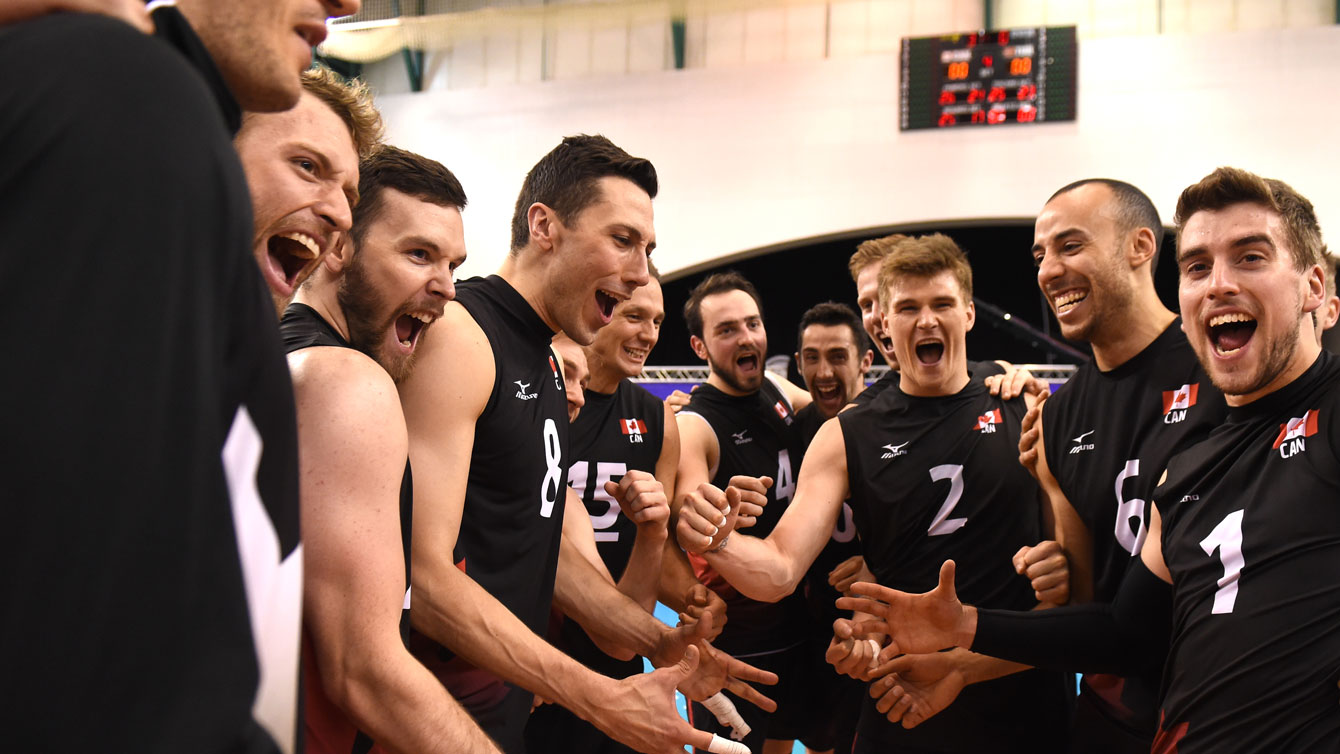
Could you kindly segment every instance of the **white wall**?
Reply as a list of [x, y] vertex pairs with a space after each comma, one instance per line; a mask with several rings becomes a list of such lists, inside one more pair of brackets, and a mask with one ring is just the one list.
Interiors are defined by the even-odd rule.
[[597, 131], [656, 164], [663, 182], [656, 205], [659, 267], [667, 273], [754, 248], [860, 228], [936, 220], [1032, 216], [1052, 190], [1078, 177], [1102, 175], [1129, 180], [1147, 191], [1169, 221], [1178, 192], [1220, 164], [1234, 164], [1291, 183], [1316, 203], [1324, 230], [1340, 233], [1337, 139], [1340, 26], [1203, 34], [1090, 38], [1080, 42], [1079, 120], [1073, 123], [902, 133], [898, 131], [898, 61], [895, 53], [501, 85], [378, 97], [392, 142], [443, 161], [459, 175], [472, 199], [466, 215], [469, 274], [492, 272], [506, 252], [511, 207], [526, 170], [566, 134]]

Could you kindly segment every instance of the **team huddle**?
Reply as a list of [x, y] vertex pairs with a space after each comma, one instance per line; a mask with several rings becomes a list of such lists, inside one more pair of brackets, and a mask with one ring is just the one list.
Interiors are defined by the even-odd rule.
[[[797, 740], [814, 752], [1340, 752], [1340, 363], [1320, 345], [1340, 314], [1334, 268], [1310, 201], [1282, 182], [1224, 166], [1182, 191], [1175, 214], [1180, 315], [1162, 305], [1152, 279], [1165, 231], [1153, 202], [1134, 185], [1102, 177], [1066, 184], [1041, 205], [1031, 250], [1039, 287], [1066, 338], [1090, 344], [1093, 356], [1057, 391], [1007, 362], [969, 360], [966, 336], [975, 323], [973, 267], [947, 235], [889, 236], [860, 243], [848, 261], [856, 305], [817, 300], [800, 321], [794, 355], [804, 387], [769, 373], [763, 295], [737, 272], [707, 275], [681, 304], [693, 351], [709, 365], [706, 383], [663, 402], [638, 385], [670, 306], [654, 266], [656, 167], [601, 136], [566, 136], [521, 179], [506, 258], [496, 274], [464, 278], [466, 187], [441, 163], [386, 143], [367, 89], [308, 63], [328, 17], [357, 12], [358, 0], [184, 0], [152, 10], [153, 36], [99, 16], [43, 12], [60, 4], [26, 0], [0, 15], [0, 59], [16, 66], [53, 47], [93, 49], [110, 75], [70, 59], [0, 90], [0, 130], [14, 158], [0, 176], [6, 334], [16, 357], [2, 387], [12, 500], [4, 586], [4, 675], [21, 689], [2, 715], [15, 747], [26, 750], [409, 752], [790, 752]], [[71, 189], [75, 170], [118, 183]], [[674, 628], [652, 615], [658, 601], [679, 614]], [[876, 357], [891, 369], [867, 387]]]

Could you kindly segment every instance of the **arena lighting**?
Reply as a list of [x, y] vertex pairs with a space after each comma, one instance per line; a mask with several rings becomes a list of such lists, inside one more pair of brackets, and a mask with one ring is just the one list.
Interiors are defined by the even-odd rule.
[[903, 38], [901, 48], [900, 103], [900, 129], [907, 130], [1063, 121], [1076, 119], [1076, 26], [1064, 27], [1043, 27], [922, 37]]

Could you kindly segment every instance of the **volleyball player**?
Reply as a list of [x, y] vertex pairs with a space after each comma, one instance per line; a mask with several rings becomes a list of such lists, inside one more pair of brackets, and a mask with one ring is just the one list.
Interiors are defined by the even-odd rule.
[[[442, 320], [419, 344], [419, 366], [402, 386], [415, 476], [412, 613], [415, 650], [508, 753], [523, 751], [522, 732], [533, 694], [566, 706], [613, 737], [641, 751], [670, 752], [688, 742], [706, 746], [711, 737], [692, 730], [674, 710], [673, 687], [683, 684], [689, 695], [704, 698], [732, 680], [715, 652], [691, 647], [702, 628], [670, 630], [615, 589], [587, 560], [562, 544], [568, 426], [564, 388], [549, 342], [557, 330], [585, 344], [609, 321], [615, 305], [647, 282], [647, 256], [655, 245], [651, 200], [657, 189], [654, 168], [599, 136], [568, 137], [533, 168], [522, 187], [513, 220], [512, 248], [498, 275], [461, 283]], [[678, 667], [617, 681], [593, 672], [554, 649], [538, 636], [547, 623], [551, 600], [571, 618], [661, 665], [683, 658]], [[615, 497], [632, 499], [656, 484], [630, 472], [618, 485]], [[731, 663], [731, 672], [749, 675], [742, 663]]]
[[[1225, 422], [1201, 442], [1172, 457], [1151, 507], [1147, 535], [1111, 606], [1077, 606], [1027, 616], [965, 607], [955, 598], [953, 563], [945, 563], [936, 590], [916, 596], [865, 583], [852, 589], [879, 602], [849, 600], [878, 615], [868, 628], [892, 632], [887, 653], [933, 651], [952, 644], [1024, 662], [1126, 673], [1147, 666], [1151, 653], [1166, 653], [1154, 751], [1340, 752], [1340, 631], [1340, 510], [1333, 504], [1340, 492], [1340, 363], [1317, 345], [1310, 314], [1323, 305], [1325, 292], [1320, 230], [1311, 204], [1285, 183], [1222, 167], [1182, 193], [1177, 206], [1179, 299], [1186, 336], [1210, 379], [1225, 394], [1230, 408]], [[1247, 680], [1256, 676], [1272, 679], [1264, 688]]]
[[[802, 453], [793, 424], [796, 403], [806, 404], [811, 396], [788, 383], [775, 382], [764, 370], [767, 341], [758, 294], [750, 282], [736, 272], [712, 274], [693, 289], [683, 308], [693, 350], [710, 365], [708, 380], [694, 391], [687, 405], [676, 415], [681, 442], [675, 501], [697, 492], [704, 482], [723, 489], [748, 477], [757, 478], [754, 494], [767, 496], [753, 529], [766, 535], [785, 509], [794, 490], [794, 462]], [[803, 676], [806, 624], [803, 595], [797, 592], [771, 604], [749, 599], [724, 580], [699, 557], [691, 556], [699, 581], [725, 599], [731, 619], [715, 643], [723, 649], [778, 674], [780, 681], [773, 695], [779, 701], [776, 712], [767, 712], [745, 705], [740, 711], [751, 732], [742, 741], [755, 752], [788, 752], [805, 721]], [[690, 717], [700, 729], [724, 733], [724, 726], [701, 705], [694, 704]], [[783, 384], [796, 392], [789, 396]]]
[[359, 203], [351, 240], [332, 249], [287, 310], [281, 324], [293, 377], [300, 432], [300, 490], [305, 540], [304, 647], [306, 747], [309, 752], [376, 751], [498, 752], [430, 671], [412, 657], [407, 649], [408, 613], [401, 614], [410, 579], [408, 556], [412, 518], [412, 482], [405, 422], [394, 384], [409, 375], [418, 341], [454, 294], [451, 274], [465, 259], [461, 213], [467, 197], [453, 174], [437, 162], [388, 146], [360, 164]]
[[[772, 600], [790, 593], [825, 544], [848, 498], [868, 566], [882, 584], [934, 584], [934, 565], [949, 551], [974, 561], [972, 590], [982, 599], [1022, 609], [1036, 604], [1030, 585], [1016, 577], [1010, 560], [1018, 549], [1041, 538], [1041, 509], [1036, 484], [1017, 462], [1015, 444], [1030, 395], [1003, 401], [967, 375], [966, 334], [974, 320], [970, 269], [960, 250], [946, 236], [934, 235], [903, 242], [882, 261], [880, 307], [900, 365], [900, 390], [887, 390], [875, 402], [843, 412], [822, 427], [808, 450], [795, 500], [767, 539], [719, 531], [713, 535], [694, 514], [714, 510], [693, 499], [681, 509], [681, 518], [697, 529], [697, 540], [680, 527], [682, 545], [705, 552], [706, 561], [746, 595]], [[865, 700], [854, 751], [1055, 751], [1065, 733], [1066, 681], [1060, 674], [1026, 671], [967, 688], [951, 710], [911, 731], [887, 722], [872, 700]]]

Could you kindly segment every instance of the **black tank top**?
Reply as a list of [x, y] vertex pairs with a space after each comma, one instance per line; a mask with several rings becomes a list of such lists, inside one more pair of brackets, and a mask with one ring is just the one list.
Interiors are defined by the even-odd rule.
[[[597, 548], [602, 560], [614, 579], [621, 578], [629, 560], [636, 535], [636, 524], [623, 515], [618, 503], [604, 491], [606, 481], [618, 482], [628, 470], [638, 470], [654, 474], [661, 453], [664, 436], [664, 404], [643, 388], [627, 380], [621, 380], [612, 394], [586, 390], [584, 406], [570, 428], [571, 446], [568, 482], [583, 499], [594, 530]], [[642, 658], [623, 661], [612, 658], [596, 647], [584, 631], [574, 621], [564, 621], [561, 631], [564, 650], [588, 666], [613, 677], [624, 677], [643, 671]]]
[[[568, 421], [564, 384], [550, 347], [553, 332], [521, 295], [497, 275], [458, 282], [455, 297], [485, 334], [492, 350], [495, 368], [493, 390], [476, 424], [463, 512], [454, 554], [443, 553], [537, 634], [546, 634], [558, 558], [565, 494]], [[421, 633], [413, 632], [411, 648], [506, 751], [519, 751], [532, 695], [462, 661]]]
[[[310, 347], [331, 347], [354, 348], [342, 336], [311, 307], [300, 303], [292, 303], [286, 308], [280, 323], [280, 331], [286, 354]], [[405, 569], [405, 589], [409, 589], [411, 573], [410, 569], [412, 532], [412, 481], [410, 465], [407, 457], [399, 499], [399, 514]], [[402, 638], [408, 642], [409, 630], [409, 610], [403, 610], [401, 625]]]
[[1310, 369], [1288, 386], [1249, 405], [1230, 409], [1227, 423], [1213, 431], [1205, 441], [1172, 458], [1166, 483], [1154, 492], [1163, 522], [1162, 549], [1173, 580], [1173, 635], [1164, 680], [1161, 728], [1155, 751], [1204, 752], [1340, 752], [1340, 480], [1340, 360], [1324, 351]]
[[[1150, 497], [1172, 454], [1204, 438], [1227, 415], [1223, 395], [1211, 385], [1184, 336], [1177, 318], [1148, 347], [1118, 367], [1104, 373], [1092, 362], [1086, 363], [1046, 402], [1043, 414], [1047, 463], [1065, 495], [1088, 528], [1092, 538], [1094, 600], [1110, 603], [1147, 530]], [[1156, 728], [1158, 676], [1133, 677], [1119, 683], [1114, 675], [1092, 674], [1085, 676], [1084, 687], [1105, 714], [1144, 736]]]
[[[772, 476], [775, 485], [768, 490], [766, 507], [755, 526], [742, 532], [763, 539], [771, 532], [793, 496], [801, 450], [798, 437], [792, 426], [795, 417], [788, 399], [766, 376], [759, 391], [745, 396], [730, 396], [706, 383], [699, 385], [681, 414], [699, 416], [710, 425], [719, 445], [718, 469], [710, 483], [724, 490], [733, 475]], [[804, 598], [799, 590], [775, 603], [758, 602], [740, 594], [698, 556], [689, 555], [700, 580], [727, 602], [728, 621], [714, 645], [739, 657], [775, 652], [797, 645], [806, 635]]]
[[[1014, 572], [1011, 559], [1021, 546], [1035, 544], [1041, 537], [1041, 507], [1037, 483], [1017, 461], [1017, 444], [1026, 407], [1022, 397], [1007, 402], [990, 395], [978, 378], [956, 394], [942, 397], [916, 397], [888, 389], [867, 405], [837, 415], [843, 431], [851, 491], [850, 502], [867, 564], [881, 584], [914, 594], [935, 588], [943, 560], [954, 559], [957, 565], [956, 588], [963, 603], [1025, 611], [1037, 604], [1029, 582]], [[1067, 720], [1065, 674], [1032, 670], [966, 688], [953, 705], [917, 728], [906, 730], [885, 720], [867, 698], [861, 730], [883, 743], [956, 752], [1045, 750], [1040, 732], [1064, 729]]]

